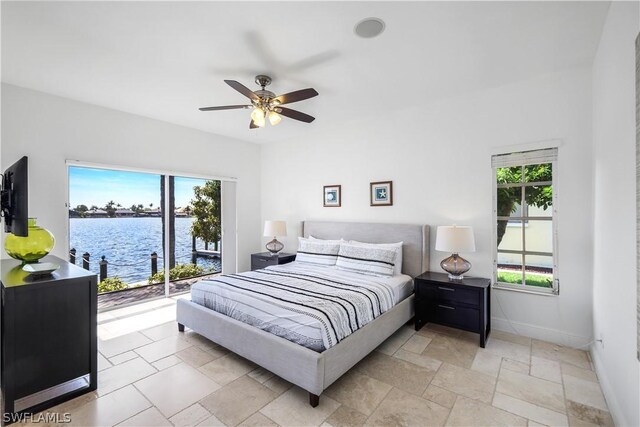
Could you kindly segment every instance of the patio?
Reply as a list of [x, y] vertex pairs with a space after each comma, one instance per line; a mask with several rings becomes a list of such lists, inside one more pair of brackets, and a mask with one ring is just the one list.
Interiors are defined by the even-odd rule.
[[[156, 284], [148, 285], [100, 294], [98, 296], [98, 310], [112, 309], [127, 304], [141, 302], [160, 297], [165, 296], [165, 286], [163, 282]], [[171, 296], [189, 292], [192, 284], [198, 281], [215, 277], [220, 275], [220, 273], [215, 273], [176, 281], [170, 283], [169, 294]]]

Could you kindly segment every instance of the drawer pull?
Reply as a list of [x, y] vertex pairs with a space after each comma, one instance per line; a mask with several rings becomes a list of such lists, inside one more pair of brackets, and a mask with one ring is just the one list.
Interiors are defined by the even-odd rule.
[[451, 288], [443, 287], [439, 286], [438, 289], [443, 290], [455, 292], [455, 289]]
[[448, 306], [444, 305], [438, 305], [438, 307], [447, 309], [451, 310], [455, 310], [455, 307]]

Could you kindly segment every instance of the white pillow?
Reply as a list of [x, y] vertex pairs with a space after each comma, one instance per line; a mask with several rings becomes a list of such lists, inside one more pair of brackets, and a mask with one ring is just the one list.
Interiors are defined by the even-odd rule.
[[388, 248], [393, 248], [397, 253], [395, 261], [394, 271], [394, 275], [398, 275], [402, 274], [403, 252], [403, 242], [393, 243], [385, 243], [379, 244], [362, 242], [351, 240], [347, 243], [354, 245], [366, 246]]
[[340, 242], [334, 243], [328, 241], [316, 240], [312, 240], [301, 237], [299, 237], [299, 241], [298, 250], [296, 256], [296, 262], [306, 263], [327, 266], [332, 266], [336, 264], [338, 254], [340, 247]]
[[325, 242], [336, 243], [341, 243], [346, 241], [343, 239], [337, 239], [339, 240], [331, 239], [320, 239], [315, 237], [311, 235], [310, 234], [308, 240]]
[[378, 276], [393, 276], [394, 272], [394, 266], [397, 253], [395, 249], [360, 245], [353, 245], [346, 243], [342, 243], [339, 247], [339, 251], [336, 264], [337, 268], [364, 274]]

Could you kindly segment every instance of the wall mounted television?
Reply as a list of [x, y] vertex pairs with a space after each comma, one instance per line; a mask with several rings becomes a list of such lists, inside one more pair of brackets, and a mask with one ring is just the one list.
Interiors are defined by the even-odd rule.
[[2, 188], [0, 192], [1, 208], [2, 215], [4, 219], [4, 226], [5, 232], [24, 237], [28, 236], [28, 158], [24, 156], [8, 168], [2, 175]]

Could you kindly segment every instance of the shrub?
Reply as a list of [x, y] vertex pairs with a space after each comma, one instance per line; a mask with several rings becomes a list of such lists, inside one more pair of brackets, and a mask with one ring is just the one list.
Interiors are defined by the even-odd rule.
[[[203, 267], [192, 264], [177, 264], [174, 268], [170, 269], [170, 275], [169, 277], [170, 281], [174, 281], [180, 279], [193, 277], [201, 275], [207, 272]], [[153, 275], [149, 278], [149, 283], [161, 283], [165, 281], [165, 277], [164, 270], [163, 270]]]
[[115, 277], [110, 277], [106, 278], [98, 284], [98, 293], [101, 293], [115, 291], [125, 289], [128, 287], [126, 283], [121, 280], [118, 276], [113, 276]]

